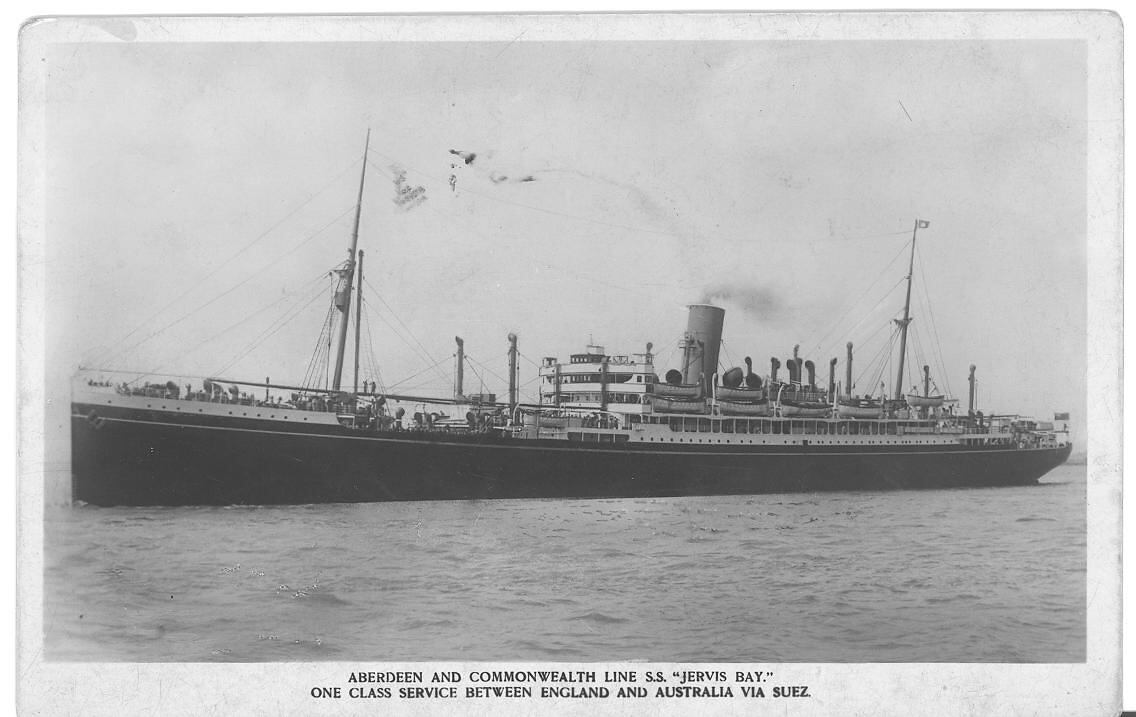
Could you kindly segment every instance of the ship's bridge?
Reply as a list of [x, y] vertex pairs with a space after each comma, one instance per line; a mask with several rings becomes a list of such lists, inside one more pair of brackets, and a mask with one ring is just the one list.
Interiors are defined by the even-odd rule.
[[540, 368], [540, 401], [542, 405], [559, 406], [570, 408], [592, 408], [623, 413], [641, 413], [647, 410], [642, 396], [649, 392], [649, 386], [658, 380], [653, 370], [653, 353], [607, 354], [603, 346], [589, 345], [584, 353], [571, 354], [568, 363], [562, 363], [555, 357], [545, 357]]

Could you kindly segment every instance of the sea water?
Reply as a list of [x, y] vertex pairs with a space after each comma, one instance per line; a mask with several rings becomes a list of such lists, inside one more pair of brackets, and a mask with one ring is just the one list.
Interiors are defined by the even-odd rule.
[[524, 661], [835, 662], [1076, 662], [1085, 660], [1086, 481], [1084, 465], [1065, 465], [1031, 487], [649, 499], [469, 501], [214, 508], [48, 508], [45, 517], [45, 658], [55, 661]]

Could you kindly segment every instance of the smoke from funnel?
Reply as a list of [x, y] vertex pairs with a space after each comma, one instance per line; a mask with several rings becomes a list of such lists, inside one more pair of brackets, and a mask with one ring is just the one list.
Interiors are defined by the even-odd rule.
[[782, 304], [776, 293], [771, 290], [746, 284], [737, 284], [721, 283], [709, 287], [704, 290], [700, 303], [709, 303], [728, 302], [738, 306], [744, 313], [768, 319], [777, 317], [783, 310]]

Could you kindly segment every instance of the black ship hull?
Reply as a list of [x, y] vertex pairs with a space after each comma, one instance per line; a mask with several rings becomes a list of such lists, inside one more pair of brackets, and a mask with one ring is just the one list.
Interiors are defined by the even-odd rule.
[[1001, 447], [925, 446], [751, 446], [576, 443], [562, 440], [527, 440], [498, 435], [408, 431], [387, 433], [365, 432], [334, 425], [281, 425], [280, 421], [227, 420], [212, 416], [174, 415], [101, 407], [96, 417], [78, 403], [71, 418], [73, 499], [96, 505], [166, 506], [542, 498], [604, 498], [721, 495], [848, 490], [881, 490], [1029, 485], [1066, 460], [1072, 447], [1022, 449]]

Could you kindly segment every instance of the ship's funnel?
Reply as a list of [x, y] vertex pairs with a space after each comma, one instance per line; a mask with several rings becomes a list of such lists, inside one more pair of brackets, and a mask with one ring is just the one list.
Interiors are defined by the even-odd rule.
[[701, 361], [693, 360], [684, 361], [684, 383], [688, 384], [702, 382], [703, 390], [708, 390], [708, 381], [717, 371], [719, 353], [725, 312], [722, 308], [706, 304], [693, 304], [689, 306], [687, 333], [688, 347], [700, 347]]
[[804, 367], [808, 376], [808, 384], [811, 388], [815, 388], [815, 363], [811, 360], [806, 360], [804, 363]]

